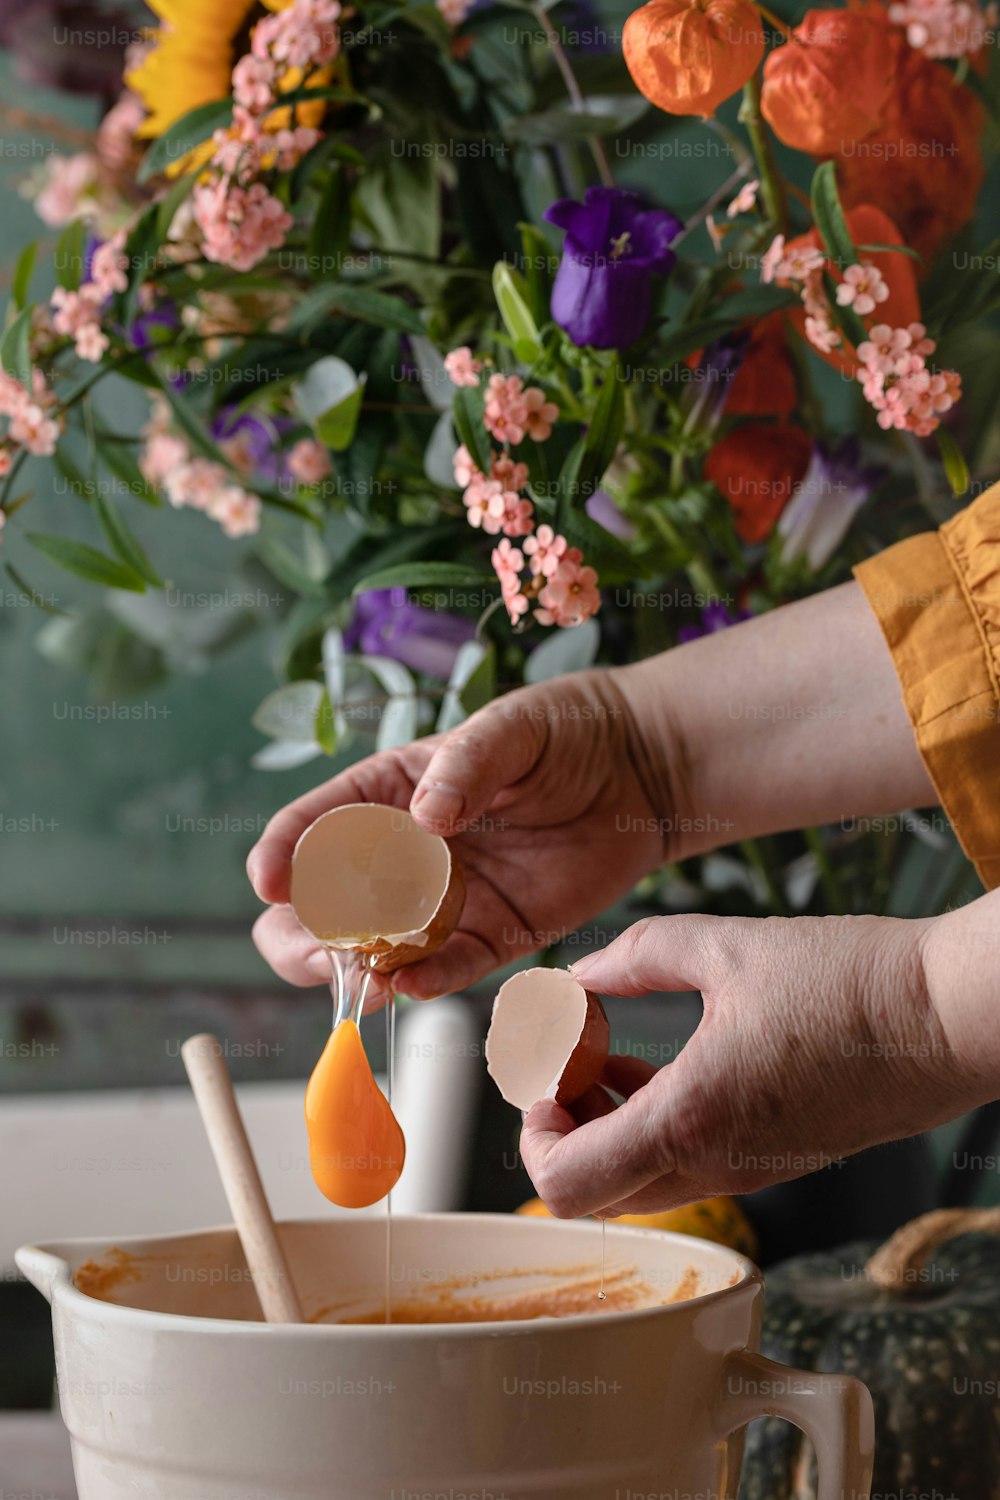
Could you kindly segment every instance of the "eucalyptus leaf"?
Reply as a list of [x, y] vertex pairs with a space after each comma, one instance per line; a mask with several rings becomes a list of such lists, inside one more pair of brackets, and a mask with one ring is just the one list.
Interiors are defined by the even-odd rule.
[[293, 391], [296, 408], [305, 421], [309, 422], [321, 442], [334, 451], [340, 452], [347, 448], [353, 439], [361, 409], [366, 376], [359, 377], [346, 361], [333, 354], [315, 361], [305, 378], [297, 383]]
[[492, 698], [495, 690], [495, 649], [492, 642], [475, 639], [462, 644], [458, 651], [435, 727], [438, 733], [445, 732], [461, 723], [474, 711]]
[[590, 666], [596, 658], [600, 640], [600, 631], [596, 620], [590, 619], [580, 625], [566, 628], [558, 628], [531, 653], [525, 664], [524, 678], [527, 683], [534, 684], [565, 674], [583, 670]]
[[300, 681], [283, 686], [267, 696], [252, 716], [252, 724], [259, 732], [277, 740], [315, 744], [314, 724], [324, 690], [320, 683], [313, 681]]
[[270, 771], [289, 770], [305, 764], [323, 754], [322, 747], [314, 741], [305, 741], [277, 740], [254, 753], [249, 764], [255, 769]]
[[424, 473], [431, 482], [443, 488], [453, 490], [459, 488], [454, 475], [454, 456], [458, 443], [454, 430], [450, 411], [444, 411], [438, 420], [424, 454]]

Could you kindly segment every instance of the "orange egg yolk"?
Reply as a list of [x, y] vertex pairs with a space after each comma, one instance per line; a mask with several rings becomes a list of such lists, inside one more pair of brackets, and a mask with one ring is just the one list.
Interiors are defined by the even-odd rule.
[[355, 1208], [370, 1206], [386, 1196], [398, 1180], [404, 1164], [405, 1142], [401, 1128], [373, 1076], [356, 1023], [346, 1019], [335, 1027], [308, 1084], [305, 1100], [311, 1170], [317, 1186], [327, 1199], [342, 1207]]

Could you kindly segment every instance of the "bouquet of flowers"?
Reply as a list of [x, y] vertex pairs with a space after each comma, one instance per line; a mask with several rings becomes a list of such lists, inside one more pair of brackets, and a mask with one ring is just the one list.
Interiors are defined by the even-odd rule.
[[[848, 577], [851, 564], [896, 537], [931, 524], [998, 467], [990, 416], [1000, 345], [988, 316], [1000, 303], [996, 254], [974, 221], [984, 194], [996, 7], [967, 0], [865, 0], [785, 17], [752, 0], [648, 0], [617, 31], [576, 0], [364, 0], [355, 10], [332, 0], [149, 0], [158, 22], [129, 47], [122, 87], [88, 151], [52, 159], [26, 186], [44, 223], [57, 230], [54, 293], [35, 299], [36, 246], [19, 258], [0, 350], [0, 512], [8, 567], [19, 586], [40, 597], [30, 551], [102, 588], [106, 619], [156, 648], [156, 526], [218, 527], [239, 546], [240, 565], [281, 586], [281, 682], [254, 718], [268, 740], [255, 763], [274, 769], [390, 744], [454, 723], [501, 690], [596, 662], [632, 659]], [[906, 861], [915, 903], [948, 838], [915, 822], [908, 830], [827, 830], [709, 860], [670, 887], [675, 902], [694, 880], [772, 909], [804, 908], [818, 890], [835, 909], [884, 906]], [[89, 533], [35, 530], [19, 474], [29, 455], [48, 457], [89, 509]], [[104, 398], [108, 376], [149, 397], [140, 430], [118, 431]], [[698, 161], [694, 180], [681, 201], [668, 166]]]

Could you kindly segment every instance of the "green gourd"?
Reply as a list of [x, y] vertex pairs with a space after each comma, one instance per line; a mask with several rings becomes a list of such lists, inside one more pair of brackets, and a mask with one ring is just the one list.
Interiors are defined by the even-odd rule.
[[[870, 1388], [876, 1409], [876, 1446], [872, 1496], [895, 1500], [1000, 1500], [1000, 1209], [934, 1211], [902, 1227], [879, 1249], [865, 1243], [792, 1259], [768, 1273], [761, 1349], [768, 1357], [806, 1370], [854, 1374]], [[797, 1429], [779, 1418], [763, 1418], [750, 1426], [739, 1500], [816, 1500], [816, 1467], [811, 1445]]]

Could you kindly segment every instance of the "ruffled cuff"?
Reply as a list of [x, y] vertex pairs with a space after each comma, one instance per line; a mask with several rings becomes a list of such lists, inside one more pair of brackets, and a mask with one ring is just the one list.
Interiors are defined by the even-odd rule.
[[879, 622], [893, 659], [919, 750], [956, 835], [987, 889], [1000, 886], [1000, 483], [934, 533], [922, 534], [899, 543], [857, 567], [854, 572]]

